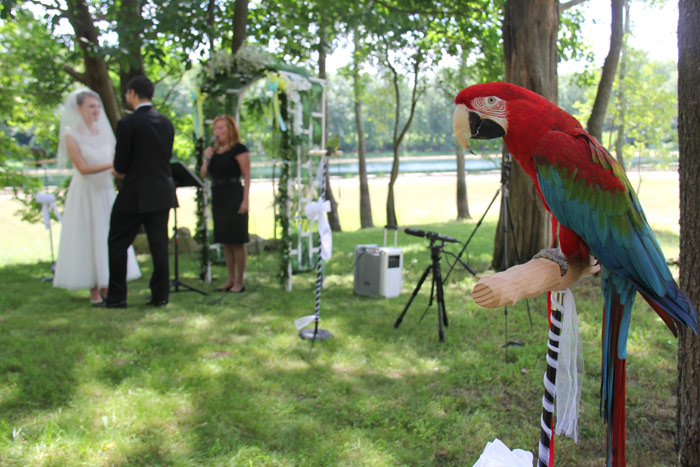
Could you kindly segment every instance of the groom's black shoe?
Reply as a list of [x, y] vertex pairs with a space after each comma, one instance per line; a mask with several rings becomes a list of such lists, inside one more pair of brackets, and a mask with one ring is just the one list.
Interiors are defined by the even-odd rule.
[[167, 299], [159, 300], [154, 300], [153, 298], [149, 298], [147, 302], [146, 301], [146, 305], [157, 307], [162, 307], [168, 304], [168, 300]]
[[107, 300], [103, 300], [103, 301], [93, 304], [94, 307], [107, 308], [127, 308], [127, 304], [126, 300], [124, 300], [116, 302], [108, 302]]

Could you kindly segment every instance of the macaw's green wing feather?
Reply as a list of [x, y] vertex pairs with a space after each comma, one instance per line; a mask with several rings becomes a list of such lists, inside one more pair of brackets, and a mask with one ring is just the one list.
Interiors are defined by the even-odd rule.
[[533, 155], [537, 172], [537, 181], [549, 208], [560, 224], [576, 233], [588, 246], [593, 254], [610, 272], [629, 280], [650, 302], [660, 315], [665, 311], [672, 318], [696, 329], [697, 316], [694, 309], [685, 296], [678, 290], [656, 238], [649, 226], [638, 199], [623, 171], [609, 153], [580, 128], [566, 131], [550, 131], [538, 142]]

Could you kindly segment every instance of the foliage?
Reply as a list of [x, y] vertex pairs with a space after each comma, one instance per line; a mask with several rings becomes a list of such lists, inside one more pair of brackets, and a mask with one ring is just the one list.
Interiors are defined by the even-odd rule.
[[[651, 159], [659, 166], [665, 166], [675, 159], [669, 148], [677, 148], [677, 121], [676, 64], [672, 62], [650, 62], [646, 53], [628, 48], [627, 57], [627, 70], [624, 81], [624, 90], [627, 103], [625, 133], [625, 159], [631, 161], [636, 159], [639, 164], [645, 159]], [[614, 122], [618, 110], [614, 109], [612, 117]], [[620, 83], [618, 82], [615, 89], [619, 89]]]
[[[676, 76], [675, 64], [671, 62], [658, 62], [650, 61], [645, 53], [634, 49], [628, 49], [627, 68], [625, 79], [624, 90], [627, 102], [625, 132], [625, 158], [628, 162], [647, 163], [651, 162], [659, 166], [666, 166], [675, 159], [673, 149], [677, 148], [676, 115], [677, 117]], [[595, 88], [586, 88], [582, 98], [580, 91], [572, 94], [577, 100], [572, 105], [571, 98], [567, 98], [567, 104], [572, 106], [579, 121], [585, 121], [590, 112], [595, 96]], [[616, 123], [619, 110], [615, 105], [609, 105], [606, 129], [609, 133], [615, 129], [610, 127], [610, 122]], [[603, 138], [603, 144], [611, 150], [612, 135]], [[613, 91], [613, 99], [620, 87], [618, 75]], [[575, 88], [571, 81], [564, 81], [570, 84], [567, 89]]]

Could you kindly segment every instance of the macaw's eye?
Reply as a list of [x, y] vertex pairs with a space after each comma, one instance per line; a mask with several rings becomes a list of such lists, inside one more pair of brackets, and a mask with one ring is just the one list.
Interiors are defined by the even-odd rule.
[[486, 102], [487, 100], [487, 104], [492, 105], [494, 105], [497, 101], [496, 97], [492, 96], [488, 97], [487, 96]]

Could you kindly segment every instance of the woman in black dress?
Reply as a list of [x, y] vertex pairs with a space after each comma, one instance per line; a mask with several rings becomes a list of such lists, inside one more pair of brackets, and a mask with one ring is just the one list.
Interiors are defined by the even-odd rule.
[[203, 177], [212, 176], [212, 209], [214, 224], [214, 242], [223, 244], [224, 248], [228, 275], [227, 281], [219, 290], [227, 292], [238, 293], [246, 291], [243, 282], [246, 263], [246, 254], [245, 243], [249, 242], [248, 227], [249, 193], [250, 183], [250, 159], [248, 150], [240, 141], [240, 135], [235, 120], [229, 115], [214, 117], [213, 123], [214, 145], [204, 150], [204, 161], [200, 172]]

